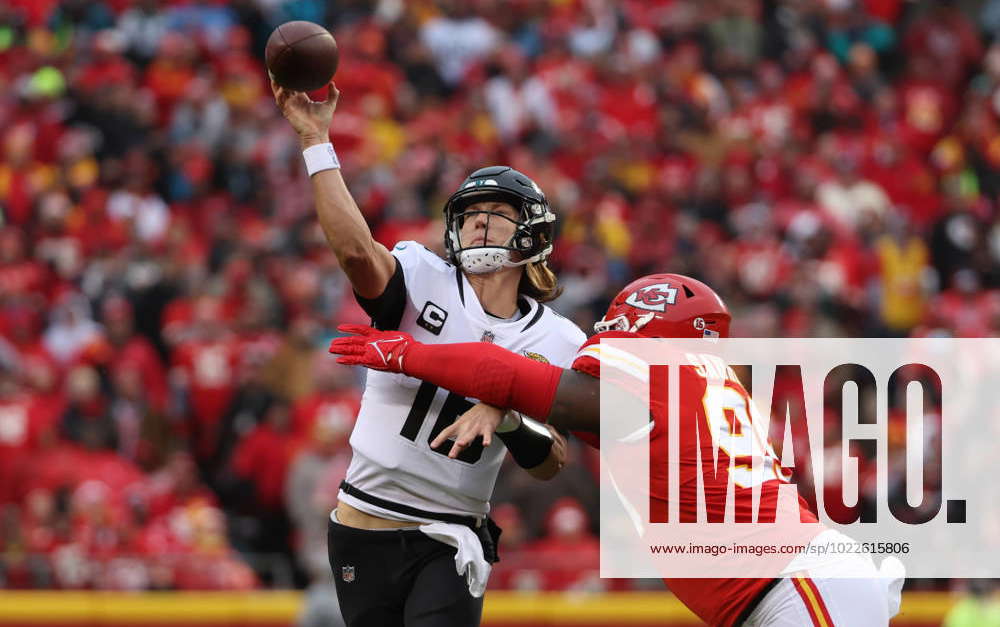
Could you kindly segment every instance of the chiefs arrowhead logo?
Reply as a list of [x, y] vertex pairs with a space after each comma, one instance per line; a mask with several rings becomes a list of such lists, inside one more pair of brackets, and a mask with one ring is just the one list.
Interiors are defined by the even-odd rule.
[[644, 287], [630, 294], [625, 301], [628, 305], [641, 309], [661, 312], [665, 311], [667, 305], [674, 305], [676, 300], [677, 289], [672, 287], [667, 283], [662, 283]]

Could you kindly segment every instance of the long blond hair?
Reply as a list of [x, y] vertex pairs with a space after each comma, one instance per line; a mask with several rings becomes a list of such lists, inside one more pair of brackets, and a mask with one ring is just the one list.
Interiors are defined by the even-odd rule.
[[541, 261], [527, 264], [519, 282], [518, 291], [542, 303], [552, 301], [562, 294], [563, 288], [558, 285], [557, 277], [548, 267], [546, 261]]

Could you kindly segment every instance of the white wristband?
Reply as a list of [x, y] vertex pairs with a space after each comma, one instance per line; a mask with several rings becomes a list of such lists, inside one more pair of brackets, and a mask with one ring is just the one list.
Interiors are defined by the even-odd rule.
[[340, 168], [340, 163], [333, 147], [332, 143], [324, 143], [311, 146], [302, 151], [309, 177], [320, 171]]

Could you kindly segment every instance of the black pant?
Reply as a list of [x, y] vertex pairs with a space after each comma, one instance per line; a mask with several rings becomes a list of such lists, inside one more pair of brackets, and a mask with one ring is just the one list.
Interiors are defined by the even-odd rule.
[[483, 600], [470, 594], [464, 577], [457, 574], [454, 559], [457, 549], [433, 539], [416, 529], [392, 530], [365, 530], [344, 526], [330, 520], [328, 534], [328, 553], [343, 617], [349, 627], [477, 627], [480, 623]]

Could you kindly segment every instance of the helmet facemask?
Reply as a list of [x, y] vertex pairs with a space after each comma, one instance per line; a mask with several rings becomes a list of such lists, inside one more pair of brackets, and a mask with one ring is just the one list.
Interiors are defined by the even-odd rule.
[[[513, 248], [512, 244], [521, 223], [498, 211], [484, 210], [476, 210], [456, 211], [453, 222], [454, 227], [448, 230], [457, 254], [459, 265], [465, 270], [473, 274], [491, 273], [504, 267], [514, 267], [521, 264], [523, 256]], [[469, 242], [463, 241], [462, 230], [467, 220], [474, 220], [485, 214], [485, 226], [481, 232], [477, 230], [471, 235], [476, 239]], [[491, 231], [495, 233], [497, 230], [512, 231], [512, 235], [499, 245], [489, 244]], [[481, 237], [484, 242], [478, 242]]]
[[638, 317], [633, 324], [626, 315], [620, 315], [610, 319], [603, 318], [594, 324], [594, 329], [595, 333], [601, 333], [609, 331], [621, 331], [637, 333], [650, 321], [655, 317], [655, 313], [651, 312]]
[[[455, 263], [467, 272], [474, 274], [491, 273], [506, 267], [516, 267], [543, 260], [552, 252], [551, 238], [547, 237], [556, 216], [544, 205], [500, 192], [482, 192], [466, 194], [448, 204], [445, 209], [446, 229], [446, 246]], [[485, 230], [475, 232], [474, 239], [489, 243], [463, 241], [462, 227], [468, 219], [476, 219], [481, 215], [486, 215]], [[502, 202], [514, 207], [518, 214], [516, 219], [495, 210], [486, 209], [466, 210], [474, 204]], [[490, 242], [490, 232], [498, 229], [513, 232], [503, 243]]]

